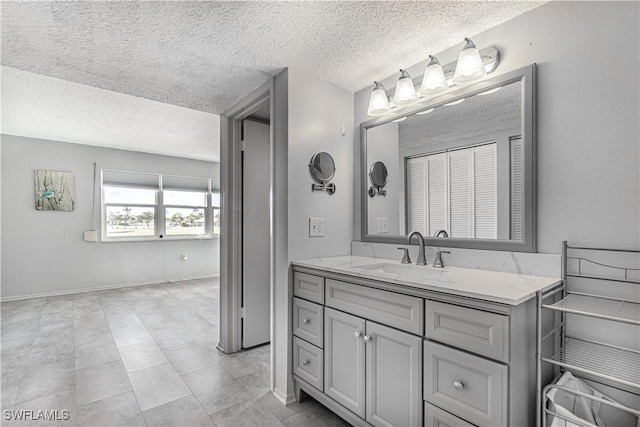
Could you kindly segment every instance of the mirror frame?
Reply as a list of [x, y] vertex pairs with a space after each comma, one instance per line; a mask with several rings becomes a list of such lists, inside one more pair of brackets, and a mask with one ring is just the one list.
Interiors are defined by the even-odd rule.
[[446, 93], [421, 103], [414, 104], [395, 112], [361, 123], [360, 128], [360, 171], [365, 185], [361, 184], [361, 241], [392, 244], [410, 244], [406, 236], [398, 235], [388, 235], [368, 234], [368, 199], [366, 186], [368, 170], [367, 165], [367, 129], [385, 124], [402, 117], [409, 116], [421, 111], [442, 106], [457, 99], [464, 98], [501, 86], [520, 81], [522, 85], [522, 134], [524, 142], [524, 237], [523, 241], [509, 240], [444, 238], [435, 238], [431, 236], [424, 236], [425, 246], [492, 250], [524, 252], [536, 252], [537, 238], [537, 205], [536, 188], [537, 184], [536, 133], [536, 63], [459, 88], [454, 86]]

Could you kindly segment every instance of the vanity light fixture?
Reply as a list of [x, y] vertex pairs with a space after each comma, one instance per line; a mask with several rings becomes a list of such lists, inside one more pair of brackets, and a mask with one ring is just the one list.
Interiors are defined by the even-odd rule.
[[487, 74], [483, 61], [475, 44], [469, 38], [465, 38], [465, 45], [459, 55], [454, 74], [453, 82], [457, 85], [462, 85], [479, 79]]
[[429, 109], [416, 113], [416, 115], [425, 115], [430, 113], [434, 111], [434, 108], [430, 108], [432, 109]]
[[[424, 102], [435, 96], [445, 93], [453, 85], [461, 86], [472, 83], [495, 70], [500, 61], [500, 55], [498, 50], [491, 46], [478, 51], [475, 45], [469, 38], [465, 38], [465, 46], [460, 54], [457, 62], [452, 62], [441, 66], [437, 58], [431, 55], [423, 76], [418, 92], [410, 76], [406, 70], [400, 69], [401, 74], [397, 83], [393, 100], [388, 96], [386, 89], [382, 83], [374, 80], [375, 86], [371, 94], [367, 112], [371, 116], [381, 116], [418, 102]], [[493, 90], [489, 90], [482, 94], [490, 94]], [[455, 105], [455, 103], [450, 103], [446, 105]], [[426, 110], [421, 114], [427, 114]]]
[[380, 82], [374, 80], [375, 86], [371, 94], [367, 113], [371, 116], [380, 116], [385, 114], [391, 110], [385, 86]]
[[404, 107], [412, 104], [417, 102], [418, 98], [416, 90], [412, 79], [408, 72], [404, 69], [400, 69], [401, 74], [398, 81], [396, 88], [393, 104], [397, 107]]
[[401, 122], [407, 119], [407, 116], [406, 116], [393, 120], [391, 121], [393, 122]]
[[434, 96], [445, 92], [449, 87], [442, 67], [436, 57], [429, 55], [430, 60], [426, 67], [419, 93], [424, 97]]

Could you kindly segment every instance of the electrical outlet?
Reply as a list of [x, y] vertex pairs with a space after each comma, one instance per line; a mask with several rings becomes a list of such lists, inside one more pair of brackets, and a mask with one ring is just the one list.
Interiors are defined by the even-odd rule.
[[324, 218], [309, 218], [309, 236], [312, 237], [323, 237], [324, 235]]
[[186, 261], [188, 259], [188, 255], [186, 253], [182, 253], [181, 255], [181, 259], [182, 261]]
[[388, 232], [388, 218], [386, 217], [379, 217], [377, 218], [378, 230], [378, 234], [387, 234]]

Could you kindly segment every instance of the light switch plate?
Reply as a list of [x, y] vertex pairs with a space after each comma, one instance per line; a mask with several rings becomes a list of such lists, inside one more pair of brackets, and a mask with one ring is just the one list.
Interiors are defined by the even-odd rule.
[[97, 230], [88, 230], [83, 233], [83, 237], [84, 241], [91, 242], [97, 242]]
[[377, 218], [378, 230], [378, 234], [388, 234], [388, 218], [386, 217], [379, 217]]
[[309, 236], [312, 237], [323, 237], [324, 235], [324, 218], [309, 218]]

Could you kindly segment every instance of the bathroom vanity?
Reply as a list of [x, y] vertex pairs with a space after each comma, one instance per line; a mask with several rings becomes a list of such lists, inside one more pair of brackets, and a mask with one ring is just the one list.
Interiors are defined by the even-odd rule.
[[560, 283], [560, 279], [450, 267], [439, 269], [424, 266], [404, 265], [397, 261], [351, 256], [293, 261], [293, 338], [293, 369], [296, 397], [300, 400], [304, 391], [354, 425], [395, 426], [530, 426], [535, 424], [536, 363], [536, 291], [549, 289]]

